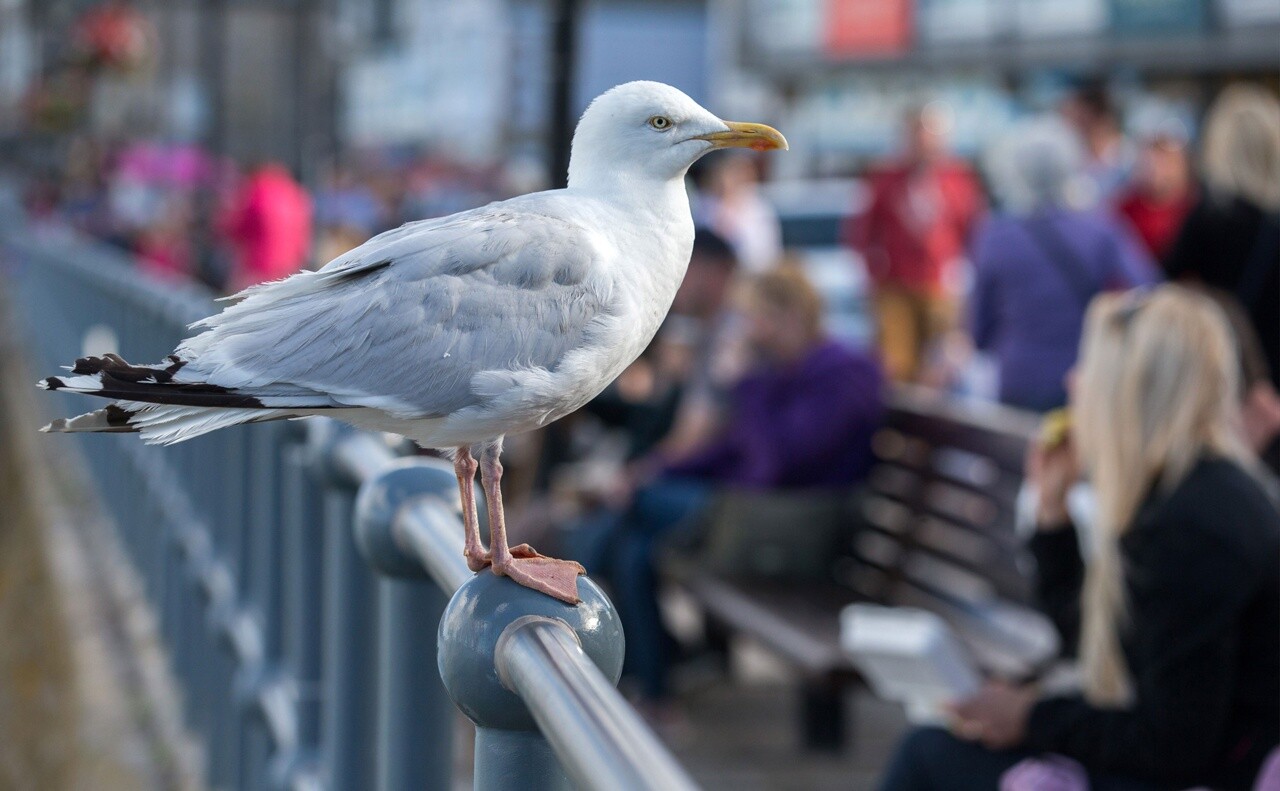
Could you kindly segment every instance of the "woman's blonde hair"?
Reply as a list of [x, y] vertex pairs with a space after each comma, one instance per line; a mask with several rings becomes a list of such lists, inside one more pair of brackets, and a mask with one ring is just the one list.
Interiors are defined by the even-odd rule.
[[785, 312], [795, 314], [814, 338], [822, 334], [824, 303], [821, 295], [797, 262], [789, 262], [776, 269], [763, 273], [748, 281], [746, 285], [747, 304], [760, 303]]
[[1211, 194], [1227, 197], [1241, 196], [1266, 210], [1280, 209], [1280, 101], [1268, 90], [1255, 86], [1235, 85], [1225, 89], [1213, 104], [1206, 121], [1202, 157], [1204, 177]]
[[1097, 542], [1087, 568], [1083, 592], [1080, 655], [1085, 696], [1097, 706], [1125, 707], [1132, 701], [1132, 683], [1119, 640], [1126, 620], [1125, 582], [1119, 540], [1132, 526], [1142, 502], [1153, 492], [1169, 493], [1204, 454], [1233, 459], [1249, 467], [1250, 457], [1239, 436], [1237, 356], [1230, 330], [1221, 310], [1207, 298], [1181, 286], [1165, 285], [1153, 290], [1101, 295], [1094, 300], [1087, 313], [1073, 400], [1074, 435], [1082, 463], [1097, 493]]

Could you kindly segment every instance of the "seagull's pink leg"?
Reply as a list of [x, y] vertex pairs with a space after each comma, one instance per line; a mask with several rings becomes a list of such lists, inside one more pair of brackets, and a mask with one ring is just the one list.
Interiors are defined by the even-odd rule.
[[491, 537], [491, 555], [494, 574], [507, 576], [517, 583], [570, 604], [577, 604], [580, 600], [577, 593], [577, 576], [586, 572], [579, 563], [541, 556], [526, 545], [510, 549], [508, 545], [500, 485], [502, 473], [500, 458], [501, 443], [485, 446], [480, 459], [482, 482], [486, 496]]
[[473, 571], [480, 571], [491, 563], [481, 542], [477, 508], [474, 494], [474, 480], [478, 464], [471, 454], [469, 445], [458, 448], [454, 460], [454, 467], [458, 482], [465, 530], [464, 554], [469, 568]]

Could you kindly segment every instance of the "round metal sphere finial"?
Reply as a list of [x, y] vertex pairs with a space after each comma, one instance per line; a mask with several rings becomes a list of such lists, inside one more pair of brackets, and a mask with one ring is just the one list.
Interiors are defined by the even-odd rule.
[[598, 586], [584, 575], [577, 578], [581, 602], [573, 607], [485, 570], [464, 584], [453, 597], [440, 621], [438, 662], [442, 679], [452, 700], [477, 726], [505, 730], [533, 731], [537, 726], [524, 704], [499, 678], [494, 655], [500, 638], [510, 624], [528, 617], [556, 619], [565, 623], [576, 635], [581, 648], [614, 684], [621, 675], [624, 645], [622, 627], [614, 607]]
[[[424, 496], [437, 498], [458, 517], [461, 536], [461, 511], [456, 478], [451, 463], [439, 458], [417, 456], [398, 459], [360, 487], [355, 504], [355, 540], [364, 558], [380, 572], [390, 576], [406, 578], [422, 578], [427, 576], [420, 559], [407, 556], [393, 537], [393, 523], [400, 509], [411, 500]], [[484, 509], [480, 507], [480, 522], [482, 533], [488, 528]], [[482, 495], [476, 487], [476, 499], [482, 504]]]
[[424, 457], [412, 457], [398, 460], [360, 488], [356, 501], [355, 540], [363, 556], [381, 573], [395, 577], [418, 578], [427, 576], [421, 562], [405, 554], [396, 542], [392, 533], [392, 523], [398, 511], [407, 501], [424, 496], [435, 496], [457, 508], [458, 499], [456, 479], [450, 465], [439, 459]]

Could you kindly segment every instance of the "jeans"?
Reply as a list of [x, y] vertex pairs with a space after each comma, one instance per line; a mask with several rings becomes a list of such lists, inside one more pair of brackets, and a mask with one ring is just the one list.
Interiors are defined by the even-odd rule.
[[602, 513], [581, 524], [569, 537], [570, 555], [581, 562], [593, 576], [601, 577], [610, 584], [626, 637], [624, 673], [640, 681], [642, 693], [651, 700], [660, 700], [668, 695], [668, 674], [675, 643], [663, 625], [657, 599], [656, 555], [663, 543], [696, 526], [696, 517], [704, 512], [711, 499], [711, 487], [705, 483], [687, 479], [662, 479], [638, 491], [627, 510]]
[[[998, 791], [1001, 775], [1021, 761], [1036, 755], [1022, 750], [992, 751], [977, 744], [961, 740], [942, 728], [925, 727], [913, 730], [901, 742], [881, 781], [880, 791]], [[1126, 779], [1090, 775], [1088, 791], [1167, 791], [1164, 787]]]

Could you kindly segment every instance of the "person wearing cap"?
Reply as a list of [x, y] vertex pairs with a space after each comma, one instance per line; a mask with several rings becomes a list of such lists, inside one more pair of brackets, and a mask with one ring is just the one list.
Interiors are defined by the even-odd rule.
[[1138, 131], [1139, 151], [1133, 179], [1115, 207], [1120, 215], [1126, 218], [1155, 260], [1163, 260], [1169, 252], [1187, 216], [1195, 203], [1196, 195], [1188, 154], [1189, 133], [1185, 124], [1173, 117], [1165, 117], [1141, 126]]

